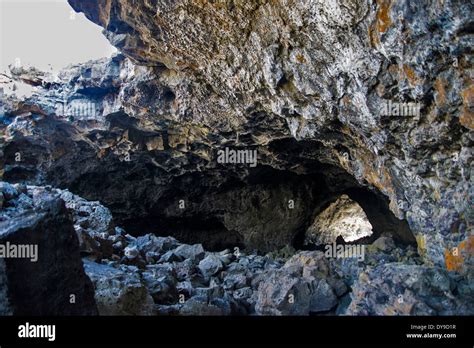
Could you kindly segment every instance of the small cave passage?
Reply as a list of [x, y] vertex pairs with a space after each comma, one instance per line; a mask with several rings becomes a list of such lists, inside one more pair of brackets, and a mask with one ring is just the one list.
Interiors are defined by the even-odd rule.
[[377, 194], [365, 188], [360, 188], [358, 187], [349, 189], [345, 192], [348, 196], [359, 204], [364, 211], [373, 227], [373, 235], [368, 239], [367, 243], [370, 243], [384, 234], [388, 234], [392, 236], [394, 240], [402, 244], [416, 246], [416, 240], [406, 220], [405, 219], [401, 220], [396, 217], [390, 209], [388, 199], [380, 194]]
[[407, 220], [400, 220], [390, 211], [387, 198], [364, 187], [352, 187], [330, 197], [315, 210], [307, 229], [301, 231], [296, 235], [293, 246], [297, 249], [312, 250], [323, 250], [325, 245], [334, 243], [339, 244], [370, 244], [383, 235], [390, 235], [398, 244], [416, 246], [416, 240], [408, 225]]
[[370, 237], [373, 233], [373, 228], [365, 213], [358, 203], [352, 200], [345, 193], [339, 197], [325, 209], [318, 214], [306, 231], [305, 238], [305, 243], [320, 245], [325, 244], [330, 244], [335, 242], [341, 238], [343, 242], [348, 243]]

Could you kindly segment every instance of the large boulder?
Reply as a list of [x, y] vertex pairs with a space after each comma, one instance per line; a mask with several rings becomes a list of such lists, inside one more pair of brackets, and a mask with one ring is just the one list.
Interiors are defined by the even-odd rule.
[[462, 281], [454, 282], [453, 275], [440, 268], [436, 268], [416, 265], [409, 265], [398, 263], [389, 263], [370, 268], [360, 274], [352, 289], [351, 297], [352, 301], [344, 314], [351, 315], [472, 315], [474, 311], [474, 290], [472, 279], [466, 279]]
[[221, 260], [218, 256], [213, 254], [210, 254], [201, 261], [199, 263], [198, 267], [205, 278], [209, 278], [209, 277], [214, 275], [223, 269], [223, 264]]
[[120, 268], [116, 268], [106, 265], [96, 263], [85, 259], [84, 263], [85, 271], [90, 278], [94, 285], [95, 291], [95, 297], [100, 315], [150, 315], [154, 314], [154, 304], [153, 299], [148, 290], [141, 282], [141, 278], [135, 267], [131, 266], [123, 266]]
[[176, 303], [178, 298], [177, 281], [177, 277], [175, 269], [172, 264], [161, 264], [159, 265], [148, 265], [146, 269], [142, 274], [142, 278], [144, 283], [155, 303], [162, 304], [169, 304]]
[[173, 250], [173, 253], [179, 257], [183, 259], [190, 259], [194, 261], [194, 262], [198, 262], [204, 257], [205, 253], [202, 245], [201, 244], [197, 244], [191, 245], [183, 244]]
[[97, 201], [89, 201], [71, 193], [67, 190], [53, 189], [54, 192], [58, 193], [65, 202], [66, 206], [71, 213], [74, 223], [74, 228], [78, 236], [80, 244], [80, 249], [81, 253], [88, 255], [92, 258], [99, 260], [105, 257], [109, 257], [112, 253], [112, 242], [108, 239], [109, 235], [114, 234], [114, 225], [111, 212], [105, 207]]
[[[97, 311], [92, 284], [84, 272], [79, 250], [78, 239], [73, 226], [73, 220], [59, 194], [47, 188], [17, 185], [13, 186], [2, 181], [0, 188], [5, 199], [0, 214], [0, 249], [3, 254], [0, 260], [0, 291], [3, 295], [0, 304], [0, 313], [19, 315], [96, 315]], [[17, 249], [17, 256], [13, 255], [13, 250]]]
[[258, 299], [255, 307], [257, 314], [264, 315], [308, 315], [309, 313], [311, 291], [308, 283], [295, 275], [291, 275], [281, 271], [276, 271], [266, 276], [266, 280], [259, 285], [258, 292]]
[[292, 257], [279, 269], [266, 272], [258, 287], [257, 301], [255, 307], [256, 313], [264, 315], [307, 315], [311, 313], [324, 312], [334, 309], [338, 302], [338, 296], [342, 296], [346, 290], [339, 276], [332, 272], [329, 268], [329, 262], [324, 256], [323, 252], [301, 252], [296, 254]]

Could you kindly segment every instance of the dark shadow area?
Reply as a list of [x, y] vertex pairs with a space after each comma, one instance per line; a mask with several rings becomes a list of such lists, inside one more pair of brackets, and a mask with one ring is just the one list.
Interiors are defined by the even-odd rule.
[[152, 230], [154, 234], [165, 237], [172, 236], [181, 242], [187, 244], [194, 244], [201, 243], [206, 250], [213, 251], [220, 251], [229, 248], [239, 247], [243, 250], [244, 246], [241, 237], [237, 232], [227, 230], [223, 224], [215, 217], [208, 218], [196, 215], [191, 217], [170, 218], [158, 217], [156, 218], [150, 217], [146, 219], [128, 220], [125, 226], [127, 231], [136, 236], [145, 234]]

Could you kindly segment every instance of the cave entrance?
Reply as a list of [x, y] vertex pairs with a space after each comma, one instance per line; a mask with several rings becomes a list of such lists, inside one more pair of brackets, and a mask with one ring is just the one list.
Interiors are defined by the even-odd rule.
[[[0, 36], [2, 44], [2, 49], [0, 63], [0, 72], [9, 74], [9, 65], [18, 70], [27, 67], [34, 67], [44, 72], [57, 74], [62, 69], [71, 64], [76, 64], [111, 56], [117, 52], [116, 48], [112, 46], [102, 32], [102, 28], [87, 19], [83, 13], [76, 13], [66, 0], [58, 0], [54, 1], [28, 1], [27, 5], [20, 1], [1, 1], [1, 25]], [[26, 85], [16, 82], [19, 88], [25, 89]], [[26, 23], [35, 30], [26, 30], [25, 23]]]
[[330, 244], [337, 242], [347, 243], [369, 238], [373, 235], [373, 227], [365, 213], [358, 203], [349, 198], [347, 194], [342, 194], [332, 203], [325, 209], [315, 216], [314, 220], [307, 229], [305, 235], [305, 244], [316, 244], [314, 245]]

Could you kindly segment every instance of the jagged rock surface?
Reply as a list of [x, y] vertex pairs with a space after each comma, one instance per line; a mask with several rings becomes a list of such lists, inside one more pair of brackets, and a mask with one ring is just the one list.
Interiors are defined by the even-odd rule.
[[146, 287], [142, 284], [138, 273], [126, 265], [121, 269], [95, 263], [85, 260], [84, 267], [86, 273], [90, 278], [94, 285], [95, 291], [95, 299], [98, 309], [100, 315], [149, 315], [153, 314], [153, 300]]
[[[248, 168], [217, 168], [213, 160], [216, 149], [224, 145], [259, 149], [260, 164], [300, 173], [313, 173], [316, 165], [320, 172], [328, 166], [342, 180], [330, 181], [329, 186], [350, 187], [357, 186], [343, 175], [345, 170], [359, 182], [390, 198], [390, 209], [400, 218], [407, 218], [426, 262], [462, 271], [453, 250], [472, 243], [472, 145], [473, 140], [472, 85], [472, 33], [469, 25], [473, 4], [457, 1], [437, 1], [429, 5], [404, 1], [322, 1], [306, 2], [278, 1], [199, 3], [189, 1], [144, 3], [135, 6], [126, 1], [87, 3], [71, 0], [72, 6], [103, 27], [108, 38], [128, 58], [116, 57], [107, 65], [78, 66], [63, 75], [62, 83], [43, 83], [48, 91], [29, 100], [36, 108], [23, 106], [13, 108], [18, 129], [28, 113], [41, 119], [52, 110], [52, 100], [45, 101], [44, 96], [65, 96], [72, 104], [82, 99], [96, 102], [98, 116], [81, 123], [79, 130], [55, 121], [38, 120], [67, 133], [69, 152], [53, 141], [47, 146], [39, 139], [33, 148], [22, 147], [32, 135], [19, 136], [3, 150], [6, 158], [5, 177], [15, 179], [46, 175], [45, 180], [106, 203], [131, 226], [136, 223], [128, 214], [131, 202], [144, 201], [142, 208], [132, 210], [137, 220], [157, 210], [173, 210], [159, 197], [193, 201], [234, 180], [247, 183], [253, 177]], [[383, 117], [383, 105], [388, 101], [416, 101], [422, 105], [419, 117]], [[217, 219], [216, 234], [232, 234], [227, 218], [208, 207], [193, 206], [186, 212], [195, 217], [201, 215]], [[36, 161], [46, 169], [37, 173], [33, 163], [14, 164], [15, 152], [37, 154], [34, 149], [47, 153]], [[108, 182], [100, 194], [85, 187], [100, 173], [107, 173]], [[121, 182], [133, 175], [145, 177], [148, 183], [140, 188], [132, 182], [125, 190]], [[133, 158], [127, 169], [120, 171], [116, 158], [123, 158], [128, 152]], [[257, 247], [267, 248], [246, 239], [244, 228], [231, 237]], [[199, 180], [205, 188], [186, 194], [194, 180]], [[176, 213], [161, 215], [161, 221], [179, 218]], [[33, 79], [22, 79], [37, 85], [41, 77], [36, 71]], [[145, 188], [148, 184], [158, 193], [151, 198]], [[63, 168], [63, 175], [53, 173], [53, 169]], [[273, 247], [287, 243], [289, 238], [284, 238]], [[295, 229], [303, 228], [297, 219]], [[70, 158], [78, 153], [82, 153], [81, 158]], [[168, 187], [180, 187], [170, 193]]]
[[[143, 256], [133, 238], [150, 232], [163, 236], [172, 235], [189, 244], [204, 243], [205, 249], [220, 250], [235, 246], [266, 252], [303, 243], [300, 239], [316, 215], [343, 193], [361, 205], [373, 228], [376, 252], [365, 261], [372, 266], [401, 258], [411, 267], [411, 259], [387, 240], [416, 244], [424, 266], [413, 270], [424, 273], [426, 267], [472, 279], [474, 261], [472, 160], [473, 156], [472, 19], [473, 3], [455, 0], [413, 3], [408, 0], [266, 1], [235, 2], [150, 1], [133, 4], [125, 0], [90, 2], [70, 0], [70, 4], [104, 29], [106, 36], [122, 53], [112, 58], [67, 68], [56, 80], [34, 69], [12, 71], [12, 78], [37, 87], [35, 93], [24, 101], [11, 94], [2, 100], [0, 171], [5, 180], [66, 188], [88, 199], [102, 202], [133, 237], [101, 227], [99, 234], [84, 226], [75, 230], [84, 237], [81, 250], [96, 261], [118, 255], [118, 262], [142, 267], [151, 262], [175, 264], [179, 283], [175, 289], [200, 289], [182, 311], [202, 310], [215, 293], [224, 298], [220, 287], [191, 283], [200, 262], [210, 256], [201, 250], [198, 257], [180, 254], [189, 247], [159, 247], [170, 242], [164, 240]], [[295, 277], [279, 269], [278, 276], [285, 277], [286, 290], [274, 289], [271, 283], [262, 286], [262, 293], [254, 298], [254, 288], [234, 274], [232, 282], [248, 284], [236, 291], [250, 313], [256, 307], [267, 313], [309, 313], [313, 307], [307, 298], [301, 300], [298, 311], [282, 302], [282, 293], [290, 291]], [[217, 151], [227, 147], [258, 152], [257, 167], [217, 163]], [[383, 116], [387, 102], [418, 102], [421, 113], [412, 117]], [[323, 283], [300, 279], [296, 284], [303, 294], [331, 293]], [[362, 269], [349, 262], [330, 264], [355, 280]], [[377, 301], [350, 308], [351, 313], [397, 312], [387, 307], [369, 310]], [[232, 301], [226, 297], [225, 304], [214, 301], [208, 313], [232, 313]], [[62, 100], [72, 107], [90, 102], [94, 108], [78, 115], [72, 109], [57, 107]], [[448, 313], [459, 305], [449, 301], [424, 312]], [[158, 304], [158, 313], [180, 313], [179, 304]], [[357, 284], [360, 300], [371, 287], [362, 281]], [[377, 278], [379, 272], [405, 269], [388, 267], [367, 273]], [[437, 297], [439, 292], [437, 285], [427, 291]], [[226, 256], [221, 273], [226, 271], [230, 256]], [[418, 312], [417, 306], [401, 312]], [[257, 267], [247, 259], [245, 267]], [[460, 291], [469, 293], [469, 285]], [[152, 298], [160, 298], [153, 289]], [[385, 294], [391, 300], [396, 293]]]
[[352, 300], [345, 314], [352, 315], [470, 315], [474, 310], [473, 286], [472, 279], [467, 279], [459, 283], [453, 282], [445, 271], [439, 268], [429, 268], [425, 266], [410, 266], [398, 263], [392, 263], [377, 266], [360, 274], [351, 294]]
[[[106, 29], [109, 40], [125, 54], [141, 64], [165, 65], [169, 75], [178, 76], [174, 91], [177, 109], [176, 118], [237, 130], [246, 123], [253, 111], [262, 112], [267, 118], [284, 117], [292, 136], [298, 139], [315, 139], [323, 144], [326, 157], [320, 159], [344, 168], [361, 182], [374, 186], [390, 198], [392, 210], [400, 217], [406, 217], [419, 240], [419, 245], [429, 261], [442, 265], [449, 261], [445, 256], [462, 241], [472, 238], [471, 208], [465, 201], [473, 201], [471, 184], [473, 127], [472, 51], [473, 39], [470, 23], [474, 5], [460, 1], [438, 1], [429, 4], [406, 1], [377, 1], [297, 2], [286, 0], [237, 3], [230, 1], [215, 4], [184, 1], [131, 6], [127, 1], [105, 2], [92, 6], [71, 0], [72, 6]], [[420, 117], [412, 118], [383, 118], [381, 107], [386, 100], [417, 101], [423, 104]]]
[[0, 210], [0, 244], [7, 250], [9, 245], [13, 245], [19, 250], [21, 246], [37, 246], [36, 260], [25, 254], [23, 258], [12, 258], [2, 255], [0, 266], [0, 289], [6, 297], [2, 297], [0, 312], [4, 315], [10, 314], [19, 315], [91, 315], [98, 314], [94, 299], [94, 292], [91, 282], [84, 272], [80, 256], [77, 239], [73, 226], [73, 222], [65, 206], [64, 202], [57, 193], [48, 188], [19, 185], [13, 186], [5, 182], [0, 182], [0, 193], [4, 196], [3, 206]]

